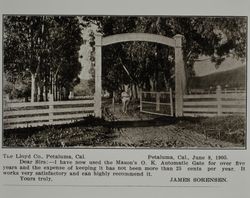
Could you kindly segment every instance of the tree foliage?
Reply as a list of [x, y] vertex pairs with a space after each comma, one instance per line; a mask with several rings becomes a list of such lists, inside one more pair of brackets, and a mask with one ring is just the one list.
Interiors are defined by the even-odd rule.
[[[4, 32], [3, 38], [4, 42], [4, 72], [7, 76], [10, 74], [6, 79], [8, 86], [5, 91], [19, 96], [30, 95], [32, 91], [33, 100], [48, 100], [49, 93], [53, 93], [55, 99], [58, 100], [67, 97], [69, 91], [80, 81], [78, 77], [81, 70], [81, 65], [79, 62], [79, 53], [80, 47], [83, 41], [81, 35], [82, 29], [91, 24], [97, 25], [99, 32], [106, 36], [122, 33], [129, 33], [136, 32], [156, 34], [166, 36], [171, 38], [177, 34], [184, 35], [184, 40], [183, 53], [186, 72], [187, 77], [194, 75], [193, 65], [203, 55], [210, 57], [213, 62], [218, 66], [229, 56], [240, 59], [245, 60], [246, 56], [247, 32], [247, 17], [186, 17], [152, 16], [111, 16], [97, 17], [83, 16], [81, 20], [75, 16], [9, 16], [4, 16], [3, 22]], [[123, 84], [131, 84], [135, 92], [135, 96], [139, 88], [145, 89], [164, 90], [170, 87], [174, 88], [174, 49], [170, 47], [159, 44], [146, 42], [126, 42], [103, 47], [103, 66], [102, 71], [103, 81], [103, 88], [111, 92], [121, 90]], [[92, 49], [90, 56], [91, 66], [90, 70], [91, 76], [94, 77], [95, 60], [94, 35], [92, 31], [90, 42]], [[21, 84], [26, 93], [14, 94], [14, 90]], [[94, 88], [93, 78], [87, 83]], [[24, 87], [30, 87], [28, 90]]]
[[[183, 50], [184, 60], [187, 78], [195, 74], [193, 68], [195, 62], [203, 55], [208, 56], [218, 67], [228, 55], [238, 59], [246, 60], [246, 51], [247, 17], [185, 17], [151, 16], [143, 17], [127, 16], [123, 17], [111, 16], [104, 17], [84, 17], [86, 24], [96, 24], [99, 28], [99, 32], [106, 36], [122, 33], [126, 33], [139, 32], [156, 34], [166, 36], [171, 38], [177, 34], [184, 35], [184, 43]], [[174, 51], [169, 47], [158, 44], [143, 42], [128, 42], [110, 45], [103, 48], [103, 88], [109, 90], [119, 90], [121, 85], [129, 82], [141, 88], [158, 90], [173, 86], [174, 62]], [[129, 70], [130, 76], [127, 75], [123, 68], [123, 64]]]
[[24, 77], [21, 83], [28, 82], [35, 100], [48, 100], [48, 93], [53, 93], [55, 99], [62, 99], [67, 96], [72, 87], [79, 82], [78, 76], [81, 70], [81, 65], [79, 62], [79, 50], [82, 43], [81, 30], [77, 17], [55, 16], [4, 16], [4, 73], [10, 73], [11, 71], [12, 80], [17, 83], [20, 76]]

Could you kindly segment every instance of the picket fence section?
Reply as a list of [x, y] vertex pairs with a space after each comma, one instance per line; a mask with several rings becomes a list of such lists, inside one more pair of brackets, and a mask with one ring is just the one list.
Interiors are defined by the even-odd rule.
[[238, 90], [234, 92], [230, 90], [231, 91], [225, 91], [218, 88], [214, 94], [196, 94], [184, 95], [183, 102], [183, 115], [186, 116], [193, 116], [191, 117], [203, 116], [210, 117], [215, 116], [219, 116], [235, 114], [244, 115], [246, 112], [246, 93], [242, 91], [238, 91]]
[[4, 105], [4, 117], [3, 121], [4, 125], [4, 129], [22, 128], [31, 127], [35, 127], [45, 125], [52, 125], [72, 123], [72, 122], [81, 120], [90, 115], [94, 115], [94, 99], [89, 99], [85, 100], [63, 101], [34, 102], [18, 103], [12, 103], [6, 102]]

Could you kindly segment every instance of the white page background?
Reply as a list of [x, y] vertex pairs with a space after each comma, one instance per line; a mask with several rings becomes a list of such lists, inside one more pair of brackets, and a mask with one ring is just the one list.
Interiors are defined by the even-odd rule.
[[[214, 188], [201, 188], [197, 187], [193, 188], [165, 187], [119, 187], [77, 186], [4, 186], [1, 184], [8, 183], [0, 178], [0, 198], [14, 197], [25, 198], [33, 197], [37, 198], [48, 197], [72, 198], [77, 197], [100, 197], [104, 198], [121, 197], [145, 197], [196, 198], [237, 198], [246, 198], [250, 197], [250, 193], [249, 189], [250, 185], [250, 150], [235, 150], [231, 151], [215, 150], [134, 150], [131, 149], [125, 150], [102, 149], [104, 150], [88, 149], [79, 150], [73, 149], [30, 149], [1, 149], [1, 154], [6, 150], [10, 153], [23, 152], [33, 153], [42, 152], [56, 153], [60, 152], [66, 154], [66, 153], [83, 152], [92, 158], [99, 159], [104, 159], [108, 156], [117, 156], [121, 155], [128, 158], [139, 158], [148, 154], [167, 154], [176, 153], [181, 154], [185, 153], [190, 154], [201, 154], [205, 152], [215, 154], [229, 154], [231, 159], [240, 159], [247, 162], [247, 170], [244, 175], [237, 175], [229, 176], [231, 179], [229, 184]], [[173, 1], [163, 0], [145, 1], [126, 0], [122, 1], [114, 0], [99, 1], [95, 0], [90, 1], [82, 0], [61, 0], [56, 1], [46, 0], [0, 0], [0, 7], [1, 13], [0, 20], [2, 23], [2, 14], [39, 14], [94, 15], [187, 15], [242, 16], [249, 16], [250, 4], [248, 0], [234, 1], [236, 0], [205, 0], [207, 1], [195, 0], [184, 1], [178, 0]], [[112, 180], [112, 184], [103, 179], [97, 184], [109, 185], [126, 183], [126, 179], [121, 177]], [[164, 177], [159, 178], [153, 177], [152, 184], [164, 186]], [[148, 184], [142, 179], [139, 184]], [[85, 184], [92, 184], [92, 179]], [[0, 56], [0, 61], [2, 64], [2, 56]], [[247, 143], [249, 144], [249, 134]], [[3, 68], [0, 67], [1, 73]], [[249, 37], [249, 29], [248, 31], [248, 39]], [[2, 44], [2, 36], [0, 41]]]

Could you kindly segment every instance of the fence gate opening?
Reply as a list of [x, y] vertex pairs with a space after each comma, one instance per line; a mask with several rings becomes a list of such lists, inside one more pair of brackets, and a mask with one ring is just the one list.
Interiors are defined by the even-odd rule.
[[172, 89], [170, 88], [168, 92], [162, 92], [142, 91], [140, 94], [140, 112], [158, 115], [169, 116], [173, 116], [174, 112], [173, 111], [173, 104], [172, 93]]
[[[105, 46], [117, 43], [123, 42], [138, 41], [151, 42], [166, 45], [174, 48], [175, 52], [175, 112], [175, 116], [179, 117], [183, 116], [183, 109], [182, 111], [183, 103], [183, 96], [186, 90], [186, 76], [184, 63], [183, 59], [182, 44], [183, 36], [178, 34], [173, 37], [174, 38], [169, 38], [165, 36], [153, 34], [145, 33], [125, 33], [119, 34], [103, 37], [100, 33], [95, 35], [95, 92], [94, 99], [95, 103], [94, 107], [95, 111], [95, 117], [102, 117], [101, 105], [102, 101], [102, 46]], [[160, 94], [160, 96], [155, 96], [155, 109], [154, 112], [152, 106], [150, 112], [160, 114], [158, 113], [166, 112], [164, 107], [167, 107], [171, 109], [172, 105], [169, 105], [170, 102], [163, 103], [164, 94]], [[141, 104], [142, 111], [145, 110], [145, 99], [142, 107]], [[169, 115], [173, 115], [173, 111], [170, 110]], [[146, 98], [146, 102], [151, 102], [153, 101], [148, 101]], [[167, 115], [167, 113], [163, 113], [163, 115]], [[151, 95], [153, 99], [153, 94], [151, 94]], [[156, 102], [156, 99], [160, 101]], [[170, 95], [170, 93], [167, 94]], [[150, 105], [153, 106], [153, 104]]]

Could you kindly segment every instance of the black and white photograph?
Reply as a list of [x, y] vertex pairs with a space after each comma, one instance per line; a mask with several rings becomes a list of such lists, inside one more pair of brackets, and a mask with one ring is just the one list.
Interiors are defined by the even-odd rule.
[[154, 15], [14, 15], [4, 14], [2, 18], [2, 66], [2, 115], [3, 121], [2, 148], [83, 148], [154, 149], [246, 149], [247, 75], [247, 38], [248, 20], [247, 16]]

